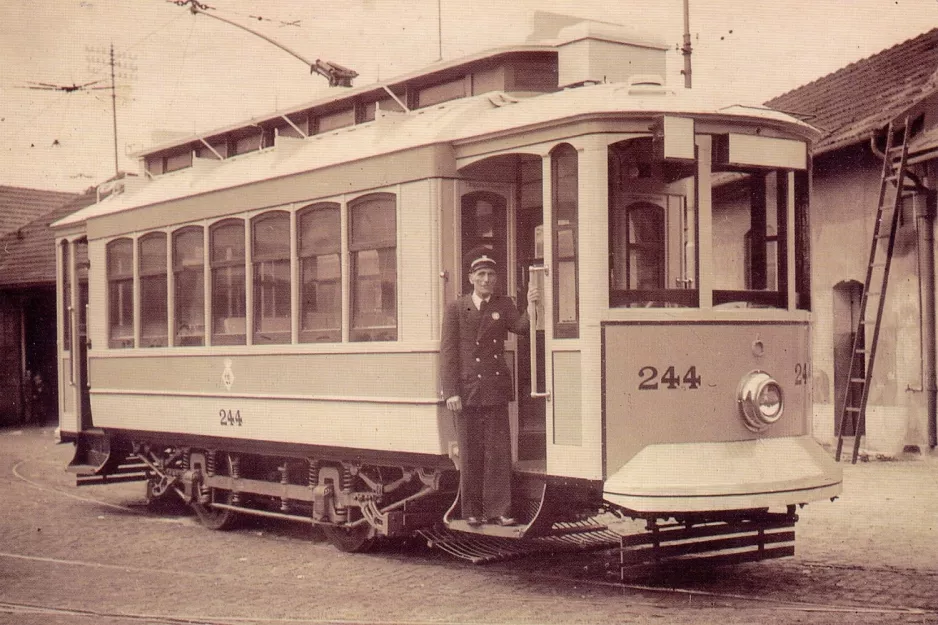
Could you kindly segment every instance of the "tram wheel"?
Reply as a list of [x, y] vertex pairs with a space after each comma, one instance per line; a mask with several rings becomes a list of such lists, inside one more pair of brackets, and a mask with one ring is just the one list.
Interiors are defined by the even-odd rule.
[[[197, 501], [191, 504], [198, 517], [201, 524], [209, 529], [221, 531], [229, 530], [234, 528], [239, 520], [241, 515], [237, 512], [228, 509], [216, 508], [210, 504], [202, 504]], [[230, 499], [230, 494], [226, 491], [220, 491], [216, 489], [213, 492], [212, 500], [221, 503], [228, 503]]]
[[350, 528], [346, 528], [337, 526], [323, 525], [322, 528], [325, 535], [332, 544], [341, 551], [351, 553], [360, 553], [368, 551], [376, 544], [377, 540], [374, 534], [374, 528], [370, 525], [366, 523]]

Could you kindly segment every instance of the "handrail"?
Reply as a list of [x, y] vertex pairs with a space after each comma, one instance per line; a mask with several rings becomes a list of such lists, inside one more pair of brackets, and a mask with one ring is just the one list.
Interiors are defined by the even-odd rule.
[[[531, 383], [530, 398], [545, 398], [550, 401], [551, 394], [549, 389], [542, 393], [537, 391], [538, 386], [537, 365], [537, 329], [538, 323], [537, 302], [533, 306], [529, 306], [529, 329], [530, 371]], [[536, 274], [541, 273], [546, 277], [549, 273], [548, 266], [529, 266], [529, 290], [535, 282]]]
[[75, 312], [74, 307], [68, 305], [67, 310], [67, 323], [69, 324], [70, 334], [70, 344], [68, 347], [70, 353], [69, 384], [74, 387], [76, 378], [75, 367], [79, 357], [75, 348], [77, 344], [75, 333], [77, 329], [74, 322]]

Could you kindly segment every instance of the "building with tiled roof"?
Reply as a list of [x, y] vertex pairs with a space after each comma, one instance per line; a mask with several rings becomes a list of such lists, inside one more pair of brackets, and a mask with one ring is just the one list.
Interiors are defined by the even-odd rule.
[[[889, 124], [894, 121], [895, 139], [901, 141], [903, 127], [909, 125], [909, 170], [922, 184], [902, 202], [869, 396], [861, 448], [872, 454], [896, 455], [904, 452], [936, 449], [936, 409], [935, 336], [935, 190], [938, 177], [938, 29], [933, 29], [768, 101], [766, 105], [797, 115], [823, 132], [813, 149], [811, 294], [814, 314], [813, 361], [815, 388], [815, 437], [835, 443], [844, 406], [859, 405], [857, 398], [846, 395], [850, 378], [865, 378], [865, 366], [849, 372], [868, 269], [884, 170], [881, 156]], [[884, 244], [877, 253], [880, 261], [887, 255]], [[868, 329], [866, 338], [868, 352], [873, 332]], [[847, 421], [846, 433], [853, 434], [853, 422]]]
[[[0, 236], [0, 425], [30, 422], [54, 421], [57, 398], [56, 335], [56, 259], [55, 242], [49, 224], [93, 203], [95, 199], [94, 192], [82, 195], [3, 187], [0, 191], [0, 204], [20, 209], [8, 211], [7, 217], [15, 213], [20, 219], [5, 222], [14, 224], [10, 230]], [[36, 213], [29, 219], [23, 220], [23, 215]], [[24, 201], [22, 205], [17, 203], [17, 198]]]
[[779, 96], [766, 103], [769, 107], [789, 112], [804, 119], [824, 133], [813, 149], [816, 157], [842, 148], [868, 142], [871, 132], [880, 131], [894, 118], [904, 113], [912, 103], [935, 89], [935, 73], [938, 68], [938, 27], [927, 32]]
[[0, 236], [0, 291], [36, 287], [54, 287], [56, 276], [54, 237], [49, 224], [95, 202], [96, 195], [92, 193], [81, 195], [67, 194], [65, 202], [51, 209], [47, 209], [42, 215], [4, 235]]
[[10, 186], [0, 186], [0, 236], [13, 231], [58, 207], [75, 197], [74, 193], [59, 192]]

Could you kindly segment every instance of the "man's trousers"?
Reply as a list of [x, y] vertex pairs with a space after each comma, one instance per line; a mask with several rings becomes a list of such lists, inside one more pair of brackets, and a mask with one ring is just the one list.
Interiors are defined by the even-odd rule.
[[472, 517], [490, 519], [502, 516], [511, 516], [511, 480], [512, 466], [510, 424], [507, 403], [490, 406], [475, 406], [465, 407], [457, 415], [456, 420], [460, 462], [460, 479], [462, 518]]

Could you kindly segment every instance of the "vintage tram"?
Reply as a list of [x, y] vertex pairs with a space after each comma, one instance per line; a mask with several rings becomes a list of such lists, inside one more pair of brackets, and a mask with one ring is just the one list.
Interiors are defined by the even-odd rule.
[[[496, 49], [232, 126], [157, 145], [139, 155], [142, 175], [117, 180], [99, 202], [54, 224], [57, 237], [61, 440], [77, 446], [70, 468], [83, 484], [145, 479], [148, 496], [182, 495], [206, 525], [221, 529], [247, 513], [320, 524], [337, 547], [352, 551], [433, 526], [526, 539], [551, 535], [606, 510], [654, 523], [795, 521], [794, 506], [839, 495], [842, 473], [811, 436], [809, 193], [811, 127], [786, 113], [723, 103], [718, 94], [663, 85], [666, 46], [607, 24], [584, 22], [566, 26], [549, 42]], [[458, 463], [453, 417], [440, 397], [438, 363], [441, 318], [445, 305], [468, 287], [464, 253], [483, 246], [504, 269], [501, 289], [523, 303], [529, 282], [537, 280], [542, 298], [533, 333], [506, 342], [517, 395], [511, 407], [517, 528], [469, 528], [458, 519]]]

